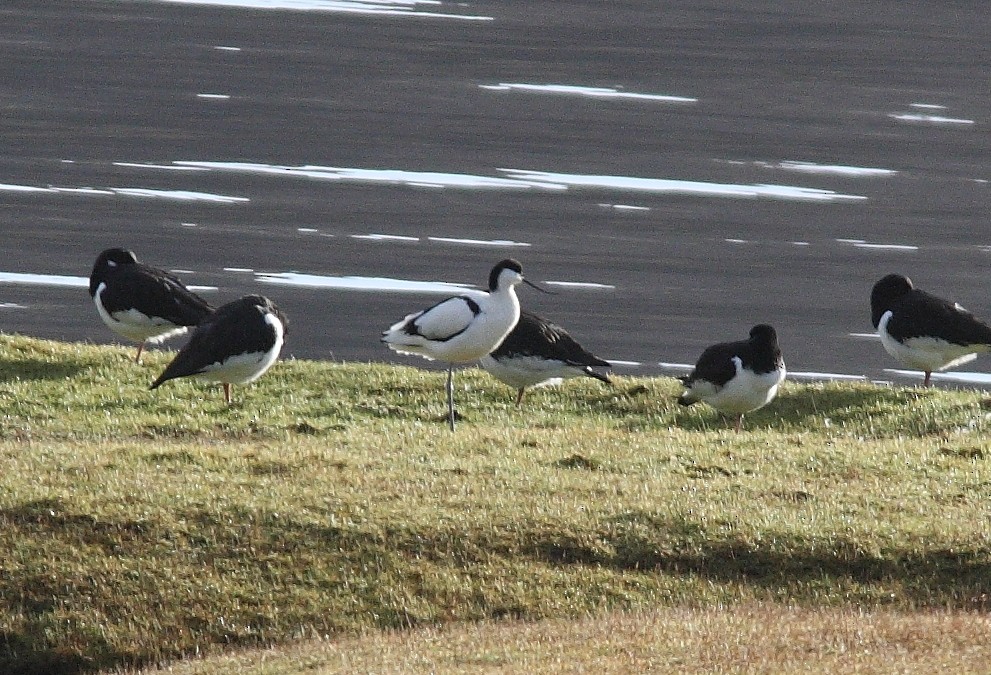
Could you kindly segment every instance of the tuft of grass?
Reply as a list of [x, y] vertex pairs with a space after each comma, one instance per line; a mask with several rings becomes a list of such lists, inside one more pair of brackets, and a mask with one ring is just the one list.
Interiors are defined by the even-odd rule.
[[69, 673], [145, 665], [238, 648], [254, 648], [382, 629], [429, 629], [464, 621], [567, 619], [650, 608], [777, 607], [842, 610], [987, 612], [991, 566], [987, 400], [982, 392], [882, 388], [859, 384], [786, 384], [778, 400], [748, 417], [741, 435], [706, 407], [679, 408], [676, 380], [619, 378], [614, 386], [572, 381], [558, 389], [536, 389], [520, 411], [510, 391], [474, 369], [457, 378], [462, 422], [452, 435], [439, 420], [444, 412], [443, 373], [383, 365], [291, 361], [278, 364], [256, 384], [235, 389], [236, 403], [228, 408], [218, 388], [182, 380], [152, 392], [146, 388], [171, 355], [154, 352], [138, 367], [125, 350], [0, 335], [0, 614], [0, 672]]

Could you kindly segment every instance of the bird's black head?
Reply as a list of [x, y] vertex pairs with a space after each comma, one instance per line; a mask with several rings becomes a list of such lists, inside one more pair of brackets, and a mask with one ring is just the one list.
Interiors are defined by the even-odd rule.
[[504, 259], [494, 266], [490, 273], [489, 280], [489, 291], [494, 292], [498, 287], [499, 278], [506, 269], [522, 277], [522, 266], [516, 259]]
[[754, 326], [750, 331], [749, 335], [751, 340], [758, 343], [772, 345], [777, 345], [777, 338], [775, 329], [771, 326], [767, 324], [760, 324]]
[[877, 282], [873, 287], [871, 294], [871, 313], [873, 326], [877, 328], [884, 313], [893, 308], [895, 304], [915, 288], [908, 277], [898, 274], [889, 274]]
[[783, 361], [775, 329], [767, 324], [757, 324], [750, 330], [750, 342], [753, 348], [754, 366], [755, 372], [770, 372], [777, 368], [783, 367]]
[[109, 248], [100, 253], [95, 263], [90, 276], [89, 291], [91, 296], [94, 296], [97, 288], [102, 281], [114, 270], [123, 265], [136, 264], [138, 261], [136, 256], [132, 251], [121, 248]]

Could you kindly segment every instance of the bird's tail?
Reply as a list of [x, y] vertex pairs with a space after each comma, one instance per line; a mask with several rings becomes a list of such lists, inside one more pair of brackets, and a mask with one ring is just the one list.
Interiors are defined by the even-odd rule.
[[162, 384], [167, 381], [173, 379], [178, 376], [171, 373], [169, 369], [167, 369], [150, 385], [149, 389], [153, 390], [157, 388]]
[[584, 370], [585, 374], [607, 384], [612, 384], [612, 380], [610, 378], [608, 374], [605, 374], [594, 371], [590, 366], [586, 366]]

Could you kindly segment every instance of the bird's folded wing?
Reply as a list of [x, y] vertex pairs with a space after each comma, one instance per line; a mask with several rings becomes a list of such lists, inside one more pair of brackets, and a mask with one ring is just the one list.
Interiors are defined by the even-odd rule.
[[413, 323], [416, 333], [430, 340], [447, 340], [463, 332], [479, 314], [479, 306], [474, 300], [467, 296], [455, 296], [447, 299], [426, 310], [414, 319]]

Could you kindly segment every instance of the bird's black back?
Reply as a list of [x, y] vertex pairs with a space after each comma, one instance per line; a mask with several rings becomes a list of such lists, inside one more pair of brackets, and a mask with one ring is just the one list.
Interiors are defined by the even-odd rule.
[[957, 345], [991, 344], [991, 327], [978, 319], [972, 314], [958, 305], [918, 289], [913, 289], [890, 308], [893, 313], [887, 324], [887, 332], [899, 341], [919, 337], [936, 337]]
[[565, 329], [550, 321], [532, 313], [523, 311], [517, 324], [491, 356], [497, 360], [509, 356], [535, 356], [559, 360], [570, 365], [610, 367], [609, 363], [593, 355], [575, 341]]

